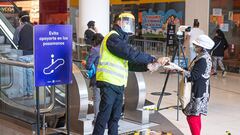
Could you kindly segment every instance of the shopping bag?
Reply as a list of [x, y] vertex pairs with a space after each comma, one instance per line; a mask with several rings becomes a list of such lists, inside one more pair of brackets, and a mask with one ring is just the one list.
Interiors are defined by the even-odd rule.
[[183, 77], [180, 82], [180, 88], [179, 95], [179, 99], [183, 109], [185, 108], [190, 101], [191, 95], [191, 82], [187, 82], [187, 78], [185, 77]]

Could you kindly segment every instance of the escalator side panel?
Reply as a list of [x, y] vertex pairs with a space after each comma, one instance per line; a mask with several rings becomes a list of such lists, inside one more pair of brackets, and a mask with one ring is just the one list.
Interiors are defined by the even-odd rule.
[[88, 110], [88, 94], [87, 85], [81, 72], [77, 66], [73, 64], [73, 82], [70, 86], [69, 93], [69, 104], [70, 122], [70, 126], [72, 131], [80, 133], [81, 132], [83, 132], [84, 128], [84, 126], [80, 119], [86, 119]]

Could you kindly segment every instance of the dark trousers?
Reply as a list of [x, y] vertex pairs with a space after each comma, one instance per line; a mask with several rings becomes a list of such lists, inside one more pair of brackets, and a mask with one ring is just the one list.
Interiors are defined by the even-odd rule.
[[108, 134], [111, 135], [118, 135], [118, 121], [119, 121], [122, 110], [124, 86], [117, 86], [106, 83], [102, 83], [102, 85], [98, 86], [100, 89], [101, 99], [99, 109], [99, 113], [98, 113], [94, 129], [93, 134], [94, 135], [103, 135], [105, 130], [106, 124], [108, 124]]

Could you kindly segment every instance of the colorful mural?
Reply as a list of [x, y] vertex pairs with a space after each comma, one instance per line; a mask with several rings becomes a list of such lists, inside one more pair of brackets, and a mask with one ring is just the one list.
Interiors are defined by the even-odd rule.
[[165, 12], [159, 10], [157, 13], [152, 11], [152, 9], [148, 9], [150, 10], [146, 12], [147, 11], [142, 12], [142, 31], [143, 37], [163, 38], [166, 38], [167, 32], [167, 26], [170, 22], [172, 25], [176, 25], [176, 28], [178, 28], [183, 21], [183, 12], [181, 11], [177, 12], [173, 9], [171, 9]]

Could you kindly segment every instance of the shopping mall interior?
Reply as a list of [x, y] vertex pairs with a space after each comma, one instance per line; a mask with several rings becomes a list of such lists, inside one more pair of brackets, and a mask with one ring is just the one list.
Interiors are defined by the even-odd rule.
[[[215, 39], [216, 30], [220, 29], [225, 36], [228, 46], [224, 49], [222, 60], [224, 67], [224, 73], [220, 67], [218, 67], [216, 73], [210, 76], [210, 96], [207, 115], [202, 115], [201, 135], [240, 135], [240, 104], [240, 88], [239, 88], [240, 76], [240, 0], [235, 0], [114, 0], [0, 0], [0, 98], [0, 135], [27, 135], [40, 134], [54, 135], [56, 134], [91, 135], [94, 128], [94, 107], [93, 90], [89, 85], [90, 81], [86, 65], [92, 46], [85, 42], [85, 32], [88, 28], [87, 23], [94, 20], [97, 31], [105, 37], [113, 27], [113, 21], [116, 15], [120, 13], [131, 13], [135, 19], [134, 27], [135, 31], [129, 38], [128, 44], [133, 48], [142, 52], [147, 53], [157, 58], [163, 57], [167, 57], [171, 58], [173, 62], [181, 66], [187, 66], [190, 62], [190, 55], [189, 42], [187, 39], [188, 31], [183, 30], [184, 37], [180, 38], [177, 32], [181, 26], [191, 27], [192, 30], [194, 20], [198, 20], [201, 30], [212, 39]], [[180, 81], [182, 77], [181, 73], [175, 70], [167, 70], [160, 67], [156, 72], [129, 72], [127, 85], [124, 92], [123, 101], [123, 109], [120, 120], [118, 124], [118, 134], [123, 135], [191, 135], [191, 133], [186, 116], [183, 112], [179, 101]], [[30, 17], [30, 22], [34, 29], [34, 36], [38, 26], [70, 26], [71, 30], [61, 30], [70, 32], [71, 70], [63, 71], [62, 72], [70, 71], [71, 83], [58, 84], [54, 85], [36, 86], [36, 54], [39, 54], [38, 58], [42, 59], [40, 64], [49, 62], [44, 59], [47, 52], [36, 53], [36, 38], [34, 37], [34, 50], [32, 55], [24, 55], [25, 53], [14, 41], [15, 31], [19, 28], [20, 22], [19, 13], [26, 10]], [[26, 97], [25, 93], [29, 88], [32, 93], [32, 97]], [[52, 66], [54, 63], [54, 56], [52, 53], [51, 58]], [[105, 133], [106, 135], [108, 130], [106, 127]], [[177, 53], [177, 48], [180, 53]]]

